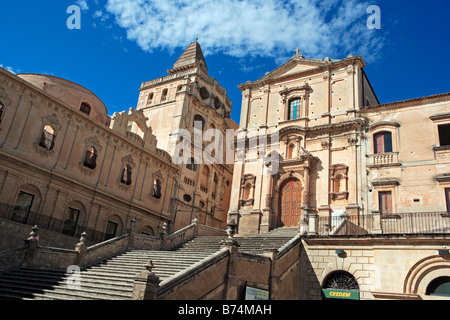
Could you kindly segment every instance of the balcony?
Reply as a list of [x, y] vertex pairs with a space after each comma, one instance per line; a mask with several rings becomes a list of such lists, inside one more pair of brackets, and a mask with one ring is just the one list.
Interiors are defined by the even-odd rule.
[[368, 166], [371, 167], [392, 166], [400, 165], [400, 164], [398, 160], [398, 152], [393, 152], [389, 153], [383, 153], [368, 155]]
[[317, 220], [311, 225], [317, 225], [316, 234], [325, 236], [376, 234], [390, 234], [394, 235], [399, 234], [404, 235], [408, 234], [412, 235], [427, 234], [450, 234], [450, 212], [415, 212], [413, 213], [383, 214], [379, 213], [375, 213], [367, 215], [341, 216], [333, 217], [312, 217]]

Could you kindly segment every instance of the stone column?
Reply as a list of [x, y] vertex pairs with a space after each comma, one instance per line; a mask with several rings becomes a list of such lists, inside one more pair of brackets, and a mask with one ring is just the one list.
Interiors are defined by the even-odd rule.
[[382, 233], [381, 216], [381, 212], [378, 210], [372, 210], [373, 222], [371, 233], [376, 234], [380, 234]]
[[308, 214], [308, 232], [307, 230], [308, 235], [317, 235], [318, 227], [318, 220], [319, 216], [316, 214]]
[[159, 283], [161, 282], [158, 276], [151, 271], [154, 267], [153, 263], [150, 259], [146, 266], [146, 270], [137, 275], [134, 280], [134, 286], [132, 296], [132, 300], [157, 300], [157, 295], [159, 288]]

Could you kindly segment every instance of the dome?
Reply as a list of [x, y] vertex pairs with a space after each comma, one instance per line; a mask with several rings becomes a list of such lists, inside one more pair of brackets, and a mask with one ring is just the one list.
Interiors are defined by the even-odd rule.
[[110, 120], [107, 114], [107, 109], [103, 102], [92, 92], [82, 86], [70, 81], [50, 75], [30, 74], [18, 74], [17, 76], [37, 87], [74, 108], [87, 114], [92, 118], [108, 126]]

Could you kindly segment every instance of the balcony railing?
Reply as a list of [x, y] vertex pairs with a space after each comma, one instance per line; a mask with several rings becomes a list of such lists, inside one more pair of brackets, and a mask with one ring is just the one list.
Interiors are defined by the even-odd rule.
[[419, 213], [377, 214], [346, 216], [326, 217], [317, 217], [317, 233], [320, 235], [351, 235], [374, 234], [450, 234], [450, 212], [417, 212]]
[[368, 165], [376, 166], [389, 165], [390, 165], [398, 163], [398, 152], [393, 152], [389, 153], [384, 153], [369, 155], [369, 161]]
[[[8, 220], [32, 226], [36, 225], [40, 228], [60, 233], [63, 233], [64, 229], [64, 220], [56, 219], [40, 213], [22, 209], [21, 208], [2, 203], [0, 203], [0, 219]], [[94, 230], [89, 228], [85, 228], [79, 225], [77, 225], [72, 229], [74, 233], [69, 235], [80, 238], [83, 231], [87, 233], [86, 239], [95, 243], [101, 242], [105, 240], [105, 233]]]

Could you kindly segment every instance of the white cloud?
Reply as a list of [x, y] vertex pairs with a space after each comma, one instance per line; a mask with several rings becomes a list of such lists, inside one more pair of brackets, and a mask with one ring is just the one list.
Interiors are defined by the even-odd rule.
[[12, 67], [8, 66], [4, 66], [1, 64], [0, 63], [0, 67], [3, 68], [8, 71], [12, 73], [16, 74], [20, 71], [18, 70], [16, 70]]
[[183, 48], [198, 37], [205, 55], [220, 52], [237, 57], [255, 56], [268, 57], [293, 56], [295, 48], [300, 47], [307, 58], [338, 58], [345, 57], [350, 53], [357, 55], [363, 55], [366, 60], [374, 57], [382, 44], [382, 40], [377, 31], [368, 29], [366, 23], [368, 16], [366, 10], [370, 3], [365, 1], [351, 0], [212, 0], [108, 0], [106, 10], [115, 17], [116, 23], [127, 31], [127, 37], [138, 44], [143, 50], [150, 51], [161, 48], [172, 50], [176, 48]]
[[77, 0], [76, 4], [80, 7], [81, 10], [85, 11], [89, 10], [89, 7], [86, 0]]

